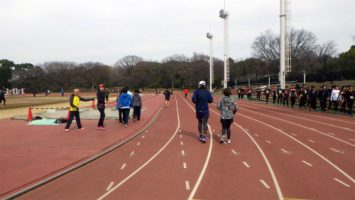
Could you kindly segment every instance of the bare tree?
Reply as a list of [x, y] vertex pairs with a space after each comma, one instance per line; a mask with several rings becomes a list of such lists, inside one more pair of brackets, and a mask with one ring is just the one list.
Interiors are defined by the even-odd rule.
[[337, 53], [336, 44], [334, 41], [329, 41], [322, 44], [323, 45], [318, 45], [317, 52], [318, 50], [318, 57], [321, 58], [325, 56], [329, 56], [331, 57], [335, 55]]
[[116, 67], [120, 67], [126, 70], [130, 70], [140, 62], [144, 61], [142, 60], [144, 59], [138, 56], [132, 55], [128, 55], [130, 56], [126, 56], [121, 59], [120, 60], [116, 62], [114, 66]]

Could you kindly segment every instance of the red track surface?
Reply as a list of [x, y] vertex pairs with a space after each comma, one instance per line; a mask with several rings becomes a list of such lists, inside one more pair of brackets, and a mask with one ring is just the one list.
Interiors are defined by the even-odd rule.
[[[232, 128], [232, 144], [218, 144], [220, 130], [219, 115], [215, 105], [210, 105], [210, 133], [213, 139], [204, 144], [200, 144], [197, 140], [197, 126], [195, 116], [190, 99], [185, 99], [178, 94], [173, 97], [170, 107], [164, 109], [151, 128], [145, 132], [143, 136], [136, 138], [120, 148], [101, 158], [81, 168], [20, 197], [20, 199], [189, 199], [328, 199], [355, 199], [355, 121], [349, 118], [318, 113], [310, 113], [298, 110], [259, 104], [253, 102], [239, 101], [240, 108]], [[152, 103], [148, 107], [156, 105]]]

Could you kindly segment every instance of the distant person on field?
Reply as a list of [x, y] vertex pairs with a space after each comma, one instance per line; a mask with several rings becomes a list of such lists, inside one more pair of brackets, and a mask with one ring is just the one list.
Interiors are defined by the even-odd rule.
[[269, 87], [267, 87], [264, 92], [265, 97], [266, 101], [266, 105], [267, 104], [269, 103], [269, 99], [270, 97], [271, 91]]
[[249, 88], [247, 90], [247, 97], [250, 102], [252, 99], [252, 90], [253, 89]]
[[84, 128], [83, 128], [80, 120], [80, 116], [79, 107], [80, 101], [91, 101], [95, 99], [93, 98], [88, 98], [90, 99], [80, 97], [79, 95], [80, 91], [79, 89], [74, 89], [72, 94], [69, 99], [70, 107], [70, 117], [66, 125], [65, 130], [67, 132], [69, 132], [69, 129], [71, 125], [73, 118], [75, 117], [78, 129], [80, 130], [84, 130]]
[[123, 115], [122, 117], [122, 121], [125, 127], [127, 128], [128, 126], [129, 115], [131, 106], [132, 106], [132, 99], [131, 95], [128, 94], [128, 88], [124, 88], [121, 95], [120, 96], [117, 103], [116, 108], [120, 108]]
[[166, 107], [169, 106], [170, 102], [170, 100], [172, 93], [167, 87], [166, 89], [163, 94], [164, 94]]
[[184, 92], [185, 97], [186, 99], [189, 92], [187, 88], [186, 89], [185, 87]]
[[326, 107], [328, 95], [328, 90], [326, 86], [324, 84], [319, 91], [318, 94], [318, 99], [319, 97], [321, 111], [324, 112], [326, 111]]
[[346, 98], [347, 98], [348, 114], [351, 116], [353, 116], [352, 111], [354, 102], [355, 92], [355, 91], [354, 91], [352, 86], [349, 86], [349, 88], [347, 92]]
[[62, 87], [60, 92], [62, 97], [64, 97], [64, 89]]
[[293, 85], [291, 86], [290, 95], [291, 107], [294, 108], [297, 96], [297, 92], [295, 86]]
[[105, 130], [104, 124], [105, 114], [105, 101], [106, 93], [105, 89], [104, 84], [100, 84], [99, 87], [97, 94], [97, 106], [98, 110], [100, 113], [100, 117], [98, 123], [97, 129], [100, 130]]
[[337, 112], [338, 108], [338, 100], [340, 93], [340, 91], [338, 87], [336, 85], [335, 88], [332, 90], [330, 100], [331, 101], [334, 108], [334, 111]]
[[4, 88], [0, 88], [0, 105], [3, 101], [3, 105], [6, 106], [6, 100], [5, 96], [6, 92]]
[[347, 92], [348, 88], [346, 87], [342, 87], [342, 90], [341, 88], [338, 100], [338, 104], [339, 103], [341, 108], [340, 111], [342, 113], [345, 115], [346, 115], [346, 111], [347, 97], [346, 97], [348, 93]]
[[290, 94], [289, 96], [289, 90], [287, 85], [283, 91], [282, 89], [282, 96], [283, 106], [285, 106], [289, 107], [289, 98]]
[[257, 91], [257, 100], [260, 101], [261, 101], [261, 95], [262, 91], [261, 91], [260, 87], [258, 87], [256, 93]]
[[277, 93], [276, 87], [274, 86], [272, 90], [272, 92], [273, 104], [275, 104], [276, 103]]
[[133, 120], [135, 121], [137, 121], [135, 120], [140, 121], [141, 116], [142, 102], [142, 98], [140, 94], [140, 91], [139, 90], [135, 90], [135, 91], [132, 97], [133, 111]]
[[217, 105], [217, 107], [221, 112], [221, 119], [220, 121], [222, 125], [222, 134], [220, 139], [220, 143], [224, 143], [225, 137], [226, 133], [227, 135], [227, 143], [230, 144], [231, 142], [231, 131], [230, 127], [233, 122], [234, 115], [237, 111], [237, 106], [236, 102], [233, 98], [229, 97], [231, 96], [231, 90], [230, 88], [226, 88], [223, 92], [224, 96], [219, 101]]
[[208, 127], [207, 127], [209, 115], [209, 108], [208, 104], [213, 102], [213, 99], [211, 94], [206, 88], [206, 82], [204, 81], [200, 81], [198, 90], [195, 91], [192, 97], [192, 100], [195, 105], [196, 115], [198, 122], [199, 140], [203, 143], [205, 143], [207, 139], [206, 134], [207, 136], [207, 131]]
[[316, 111], [317, 103], [317, 91], [316, 91], [314, 86], [311, 86], [308, 94], [309, 103], [308, 108], [309, 112], [312, 108], [313, 111]]

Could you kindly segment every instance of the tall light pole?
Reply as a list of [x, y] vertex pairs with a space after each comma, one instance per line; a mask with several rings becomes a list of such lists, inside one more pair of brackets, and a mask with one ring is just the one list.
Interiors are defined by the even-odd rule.
[[229, 14], [226, 10], [225, 12], [225, 3], [224, 5], [224, 9], [220, 10], [219, 16], [224, 20], [224, 88], [227, 88], [229, 80], [230, 80], [230, 73], [228, 55], [228, 20]]
[[286, 0], [280, 0], [280, 68], [279, 77], [280, 85], [281, 89], [285, 89], [286, 81], [286, 73], [285, 69], [286, 59], [285, 60], [286, 54]]
[[214, 75], [213, 62], [214, 62], [213, 59], [213, 35], [209, 33], [207, 33], [207, 37], [210, 41], [210, 46], [209, 44], [210, 52], [210, 79], [209, 83], [210, 87], [210, 92], [213, 92]]

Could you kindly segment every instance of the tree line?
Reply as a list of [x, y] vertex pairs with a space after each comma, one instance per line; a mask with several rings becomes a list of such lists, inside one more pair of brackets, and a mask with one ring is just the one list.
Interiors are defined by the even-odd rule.
[[[148, 61], [136, 55], [129, 55], [120, 59], [112, 66], [97, 62], [76, 63], [72, 62], [48, 62], [38, 65], [27, 63], [18, 64], [6, 59], [0, 60], [0, 87], [13, 88], [26, 88], [26, 92], [42, 92], [46, 90], [58, 91], [62, 88], [69, 90], [76, 88], [81, 88], [94, 91], [99, 83], [103, 83], [112, 88], [126, 86], [133, 88], [159, 88], [168, 87], [181, 88], [185, 87], [194, 88], [200, 80], [209, 80], [209, 56], [195, 53], [192, 57], [177, 54], [166, 58], [159, 62]], [[351, 47], [349, 51], [337, 54], [335, 42], [331, 41], [321, 44], [317, 43], [317, 38], [314, 33], [304, 30], [292, 30], [291, 39], [292, 61], [292, 72], [287, 75], [287, 81], [302, 81], [303, 70], [307, 72], [307, 79], [311, 81], [326, 81], [355, 79], [355, 46]], [[257, 36], [252, 45], [253, 53], [252, 57], [240, 60], [229, 59], [231, 73], [229, 85], [245, 84], [249, 79], [253, 82], [265, 83], [270, 75], [274, 82], [278, 82], [280, 37], [269, 30]], [[214, 66], [215, 78], [214, 87], [218, 88], [222, 87], [223, 75], [223, 60], [214, 57]]]

